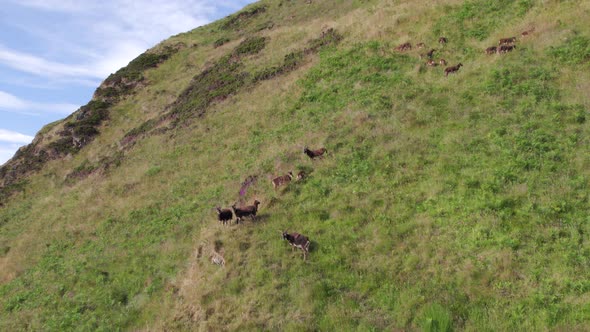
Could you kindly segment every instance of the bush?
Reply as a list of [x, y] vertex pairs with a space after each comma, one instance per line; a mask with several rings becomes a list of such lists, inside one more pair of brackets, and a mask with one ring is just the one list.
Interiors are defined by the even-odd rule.
[[96, 91], [95, 96], [104, 98], [115, 99], [125, 95], [128, 95], [138, 83], [144, 80], [144, 72], [149, 69], [157, 66], [169, 58], [179, 50], [179, 46], [174, 47], [170, 46], [166, 46], [159, 52], [146, 52], [140, 55], [129, 63], [127, 66], [120, 69], [115, 73], [110, 75]]
[[[240, 56], [256, 54], [262, 50], [266, 45], [268, 39], [264, 37], [250, 37], [241, 42], [231, 53], [221, 58], [212, 66], [206, 69], [194, 77], [189, 85], [172, 105], [170, 113], [163, 116], [166, 117], [177, 117], [176, 121], [182, 121], [182, 118], [187, 117], [191, 114], [201, 114], [205, 108], [215, 101], [222, 100], [235, 93], [241, 88], [248, 83], [247, 78], [248, 74], [242, 71], [243, 65], [240, 60]], [[151, 123], [140, 129], [143, 130], [150, 129]]]
[[282, 65], [270, 67], [262, 70], [254, 75], [254, 80], [255, 82], [269, 79], [293, 71], [302, 65], [305, 59], [305, 55], [318, 52], [323, 48], [339, 43], [343, 38], [343, 36], [333, 29], [329, 29], [319, 37], [311, 40], [308, 43], [308, 47], [303, 50], [299, 50], [288, 54], [284, 57]]
[[571, 65], [579, 64], [590, 60], [590, 38], [581, 35], [577, 35], [565, 41], [562, 45], [555, 47], [551, 46], [547, 51], [549, 55], [555, 58], [562, 63], [566, 64]]
[[313, 39], [308, 42], [308, 47], [307, 52], [318, 52], [321, 48], [339, 43], [344, 37], [334, 29], [331, 28], [326, 31], [322, 33], [320, 37]]
[[238, 55], [246, 55], [255, 54], [261, 51], [266, 46], [267, 38], [263, 37], [250, 37], [241, 42], [234, 50], [233, 54]]
[[254, 81], [266, 80], [277, 76], [294, 70], [300, 66], [303, 62], [304, 58], [304, 51], [296, 51], [298, 52], [293, 52], [286, 55], [283, 62], [280, 66], [275, 66], [263, 69], [254, 76]]
[[273, 28], [274, 27], [274, 23], [271, 21], [267, 21], [263, 23], [257, 25], [254, 30], [257, 32], [264, 30], [269, 30]]
[[225, 37], [224, 37], [216, 40], [213, 45], [214, 45], [214, 49], [215, 48], [219, 47], [230, 41], [230, 39]]
[[229, 16], [221, 25], [221, 29], [227, 30], [230, 29], [237, 29], [241, 28], [244, 24], [249, 22], [250, 19], [263, 13], [267, 11], [267, 6], [263, 5], [261, 6], [256, 6], [243, 11], [234, 15]]

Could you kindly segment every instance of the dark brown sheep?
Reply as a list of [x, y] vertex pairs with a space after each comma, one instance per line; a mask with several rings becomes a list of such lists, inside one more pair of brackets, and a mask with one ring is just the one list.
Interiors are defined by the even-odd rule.
[[307, 257], [308, 252], [309, 254], [309, 248], [311, 243], [309, 239], [305, 236], [298, 233], [287, 233], [287, 231], [283, 231], [282, 238], [288, 241], [290, 245], [291, 245], [293, 249], [297, 248], [302, 250], [303, 252], [303, 257], [304, 261]]
[[402, 44], [401, 44], [397, 47], [396, 48], [397, 51], [404, 51], [411, 50], [412, 48], [411, 43], [407, 42]]
[[304, 147], [304, 151], [303, 151], [309, 158], [313, 159], [318, 158], [322, 158], [327, 152], [328, 151], [324, 148], [322, 148], [315, 150], [311, 150], [307, 148], [309, 147]]
[[236, 207], [237, 203], [235, 203], [232, 207], [233, 210], [236, 216], [236, 223], [239, 223], [242, 219], [244, 217], [250, 217], [253, 219], [255, 219], [260, 202], [257, 200], [255, 200], [253, 205], [246, 206], [242, 207]]
[[462, 65], [460, 62], [458, 65], [445, 68], [445, 76], [448, 76], [449, 73], [453, 73], [457, 72]]
[[432, 49], [426, 53], [426, 56], [430, 59], [432, 59], [433, 56], [435, 51], [437, 50], [434, 49]]
[[509, 45], [514, 43], [515, 41], [516, 43], [516, 37], [512, 37], [508, 38], [502, 38], [500, 39], [498, 44], [501, 45]]
[[513, 51], [516, 47], [516, 45], [503, 45], [498, 49], [498, 53], [505, 53]]
[[440, 37], [438, 41], [441, 44], [446, 44], [448, 41], [449, 40], [445, 37]]
[[497, 48], [496, 46], [492, 46], [487, 48], [486, 49], [485, 51], [487, 55], [491, 54], [495, 54], [497, 52]]
[[216, 208], [218, 215], [218, 220], [225, 225], [229, 222], [231, 225], [231, 221], [233, 218], [233, 214], [231, 210], [229, 209], [222, 209], [219, 207]]

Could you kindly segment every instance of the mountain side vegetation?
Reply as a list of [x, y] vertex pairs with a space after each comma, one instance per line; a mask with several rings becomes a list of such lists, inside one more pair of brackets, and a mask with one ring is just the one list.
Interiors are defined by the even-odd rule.
[[[326, 1], [262, 0], [229, 17], [166, 40], [105, 80], [90, 103], [64, 120], [49, 125], [0, 170], [0, 330], [103, 330], [284, 330], [288, 331], [409, 330], [439, 331], [584, 330], [590, 329], [590, 200], [589, 108], [590, 74], [590, 4], [586, 1], [497, 0], [435, 1], [363, 0]], [[215, 206], [249, 205], [256, 199], [261, 202], [257, 219], [223, 225], [217, 221]], [[309, 236], [312, 245], [306, 261], [280, 237], [284, 230]], [[273, 190], [270, 179], [291, 172], [305, 171], [307, 178]], [[517, 47], [510, 52], [487, 55], [485, 49], [515, 35]], [[426, 52], [435, 48], [433, 59], [464, 66], [446, 77], [443, 65], [428, 66]], [[311, 161], [303, 152], [304, 147], [327, 147], [326, 157]], [[411, 42], [412, 50], [397, 51], [398, 45]], [[222, 256], [226, 265], [212, 264], [212, 257]], [[82, 145], [73, 137], [89, 135]]]

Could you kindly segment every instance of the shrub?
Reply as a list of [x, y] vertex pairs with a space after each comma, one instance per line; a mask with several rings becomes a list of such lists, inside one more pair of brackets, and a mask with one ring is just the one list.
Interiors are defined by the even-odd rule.
[[242, 71], [243, 66], [239, 56], [256, 54], [262, 50], [266, 45], [268, 39], [264, 37], [250, 37], [241, 42], [231, 53], [221, 58], [212, 66], [206, 69], [194, 77], [189, 85], [171, 106], [171, 112], [163, 116], [166, 117], [176, 117], [176, 123], [187, 117], [191, 114], [202, 114], [205, 108], [215, 101], [222, 100], [235, 93], [242, 87], [248, 83], [247, 78], [248, 74]]
[[581, 35], [577, 35], [567, 40], [561, 45], [556, 47], [552, 46], [546, 52], [551, 56], [555, 58], [562, 63], [572, 65], [579, 64], [590, 60], [590, 38]]
[[95, 91], [95, 97], [99, 97], [111, 99], [127, 95], [132, 92], [134, 87], [140, 82], [144, 80], [143, 73], [148, 69], [156, 67], [178, 51], [181, 46], [166, 46], [159, 52], [150, 51], [142, 54], [130, 62], [127, 66], [120, 69], [115, 73], [110, 75], [99, 88]]
[[266, 46], [267, 38], [263, 37], [250, 37], [241, 42], [235, 49], [233, 53], [238, 56], [243, 55], [255, 54], [261, 51]]
[[219, 47], [230, 41], [230, 39], [225, 37], [224, 37], [216, 40], [213, 45], [214, 45], [214, 49], [215, 48]]
[[66, 155], [70, 153], [74, 153], [80, 150], [73, 145], [73, 140], [71, 136], [67, 136], [57, 139], [56, 141], [52, 142], [48, 145], [48, 149], [52, 152], [53, 155]]
[[331, 28], [326, 31], [322, 33], [320, 37], [313, 39], [308, 42], [308, 47], [307, 52], [318, 52], [321, 48], [339, 43], [344, 37], [334, 29]]
[[149, 119], [138, 127], [134, 128], [125, 134], [123, 141], [127, 143], [131, 140], [135, 139], [138, 136], [147, 132], [151, 130], [156, 126], [157, 122], [157, 120], [153, 119]]
[[305, 59], [305, 55], [318, 52], [325, 47], [339, 43], [343, 38], [343, 36], [333, 29], [329, 29], [319, 37], [311, 40], [308, 43], [308, 47], [303, 50], [294, 51], [285, 56], [281, 65], [267, 68], [264, 69], [254, 75], [254, 82], [270, 79], [279, 75], [285, 74], [294, 70], [301, 66]]
[[[97, 127], [101, 125], [104, 120], [108, 119], [110, 103], [102, 100], [93, 100], [81, 107], [74, 119], [64, 125], [65, 130], [60, 133], [61, 138], [49, 144], [49, 148], [57, 155], [62, 155], [79, 151], [82, 147], [90, 143], [99, 132]], [[76, 138], [77, 144], [74, 143], [74, 138]]]
[[254, 81], [266, 80], [277, 76], [294, 70], [300, 66], [303, 62], [304, 58], [304, 51], [296, 51], [298, 52], [293, 52], [286, 55], [283, 62], [280, 66], [275, 66], [263, 69], [254, 76]]
[[239, 13], [232, 15], [225, 19], [220, 28], [226, 30], [231, 29], [238, 29], [240, 28], [251, 19], [267, 11], [267, 6], [262, 5], [260, 6], [256, 6], [245, 10]]
[[273, 28], [274, 27], [274, 23], [271, 21], [266, 21], [266, 22], [259, 24], [255, 27], [254, 31], [258, 32], [264, 30], [269, 30]]

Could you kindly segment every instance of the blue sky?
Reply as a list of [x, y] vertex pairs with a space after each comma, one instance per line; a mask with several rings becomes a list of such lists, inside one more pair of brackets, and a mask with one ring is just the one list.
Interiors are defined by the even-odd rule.
[[228, 15], [242, 8], [254, 0], [39, 0], [3, 0], [0, 9], [0, 165], [9, 159], [21, 145], [28, 144], [44, 125], [65, 117], [89, 101], [95, 89], [105, 78], [154, 45], [172, 35], [192, 29]]

